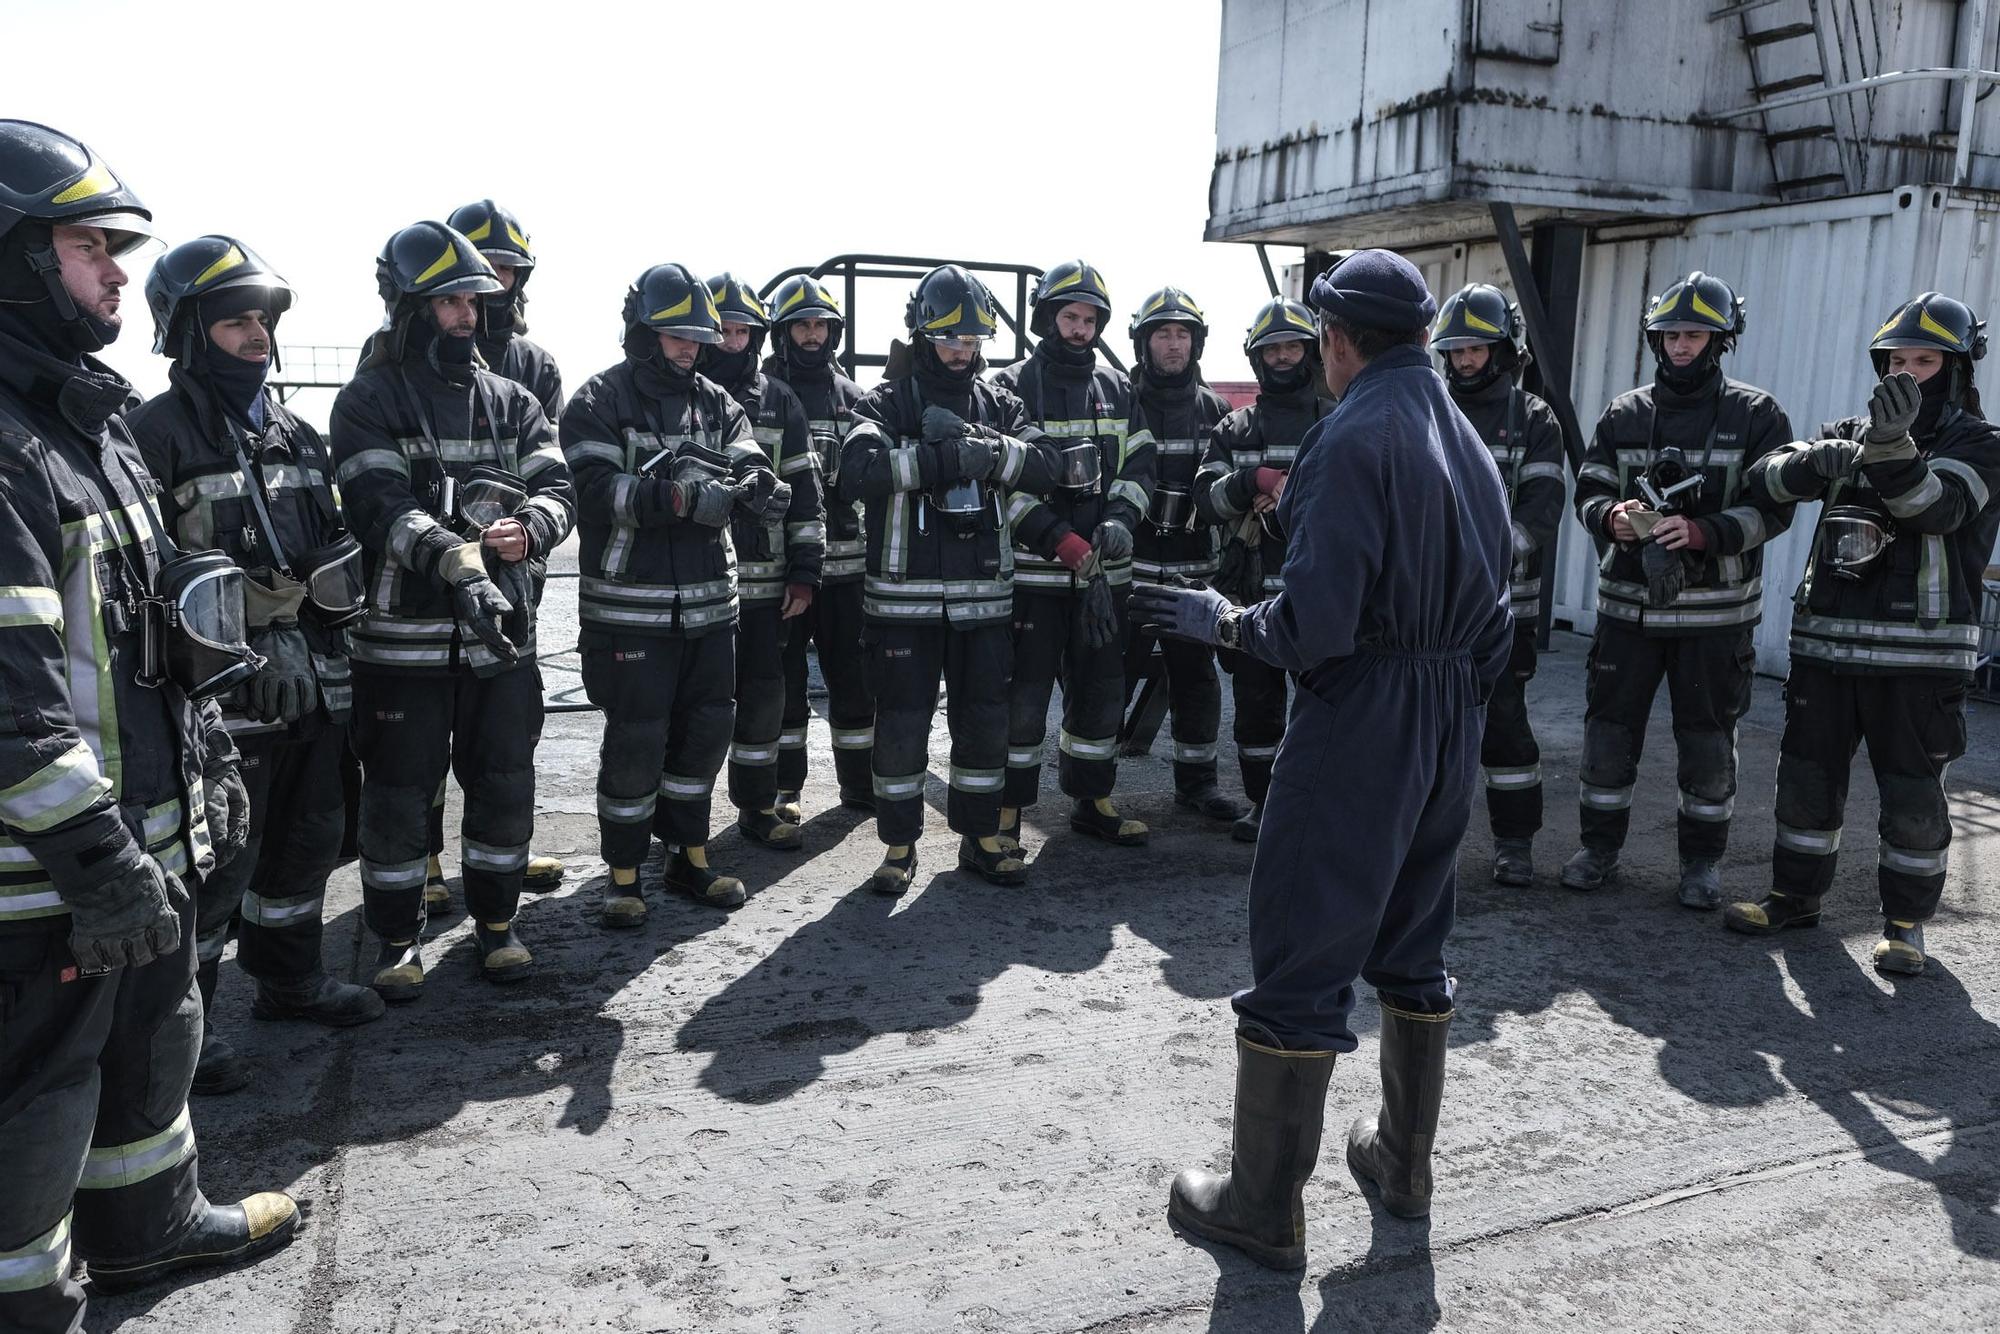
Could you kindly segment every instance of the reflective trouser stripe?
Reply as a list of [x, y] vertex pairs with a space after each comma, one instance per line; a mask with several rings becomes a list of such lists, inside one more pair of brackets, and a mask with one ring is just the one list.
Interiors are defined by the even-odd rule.
[[1188, 744], [1174, 741], [1172, 758], [1174, 762], [1184, 764], [1199, 764], [1212, 763], [1216, 757], [1216, 747], [1213, 743], [1205, 744]]
[[714, 784], [713, 776], [705, 780], [683, 775], [664, 774], [659, 785], [659, 794], [671, 800], [692, 801], [705, 801], [711, 797]]
[[1878, 863], [1882, 869], [1914, 876], [1940, 876], [1946, 873], [1948, 850], [1917, 850], [1898, 848], [1884, 842], [1879, 846]]
[[1838, 827], [1825, 831], [1796, 829], [1781, 822], [1776, 827], [1776, 847], [1787, 851], [1815, 856], [1830, 856], [1838, 851], [1841, 843], [1842, 829]]
[[600, 820], [621, 824], [643, 824], [651, 821], [655, 812], [657, 801], [657, 793], [649, 793], [637, 798], [615, 797], [599, 791], [597, 799], [597, 813]]
[[525, 842], [519, 845], [504, 847], [479, 842], [467, 837], [462, 837], [462, 860], [465, 867], [498, 874], [508, 874], [524, 870], [529, 856], [529, 845]]
[[1062, 752], [1075, 758], [1087, 760], [1103, 760], [1115, 757], [1116, 749], [1116, 737], [1098, 739], [1078, 737], [1063, 729], [1059, 734], [1059, 747]]
[[287, 897], [270, 897], [246, 890], [242, 900], [242, 913], [244, 921], [269, 928], [280, 928], [319, 918], [323, 906], [323, 894], [316, 893]]
[[778, 745], [758, 746], [732, 743], [729, 753], [730, 762], [739, 766], [764, 767], [775, 765], [778, 757]]
[[794, 750], [803, 749], [806, 745], [807, 740], [806, 729], [802, 728], [781, 731], [778, 741], [779, 749], [784, 750]]
[[[867, 728], [857, 729], [833, 729], [832, 734], [832, 742], [835, 748], [856, 750], [870, 748], [874, 745], [875, 733], [873, 726]], [[803, 732], [800, 732], [800, 740], [803, 745]]]
[[1683, 790], [1679, 794], [1679, 812], [1691, 819], [1707, 822], [1716, 823], [1730, 821], [1733, 813], [1733, 801], [1713, 802], [1705, 801]]
[[1541, 767], [1537, 764], [1522, 768], [1487, 768], [1483, 770], [1486, 788], [1496, 790], [1517, 790], [1533, 788], [1542, 784]]
[[873, 776], [873, 791], [878, 798], [886, 800], [906, 799], [921, 795], [926, 774], [920, 771], [914, 774], [893, 776], [877, 774]]
[[1025, 748], [1008, 747], [1006, 761], [1008, 767], [1021, 768], [1030, 768], [1039, 766], [1043, 762], [1045, 746], [1041, 743]]
[[1238, 745], [1239, 758], [1260, 761], [1274, 760], [1278, 750], [1276, 745], [1264, 746]]
[[379, 863], [363, 858], [360, 863], [364, 888], [392, 891], [421, 887], [427, 876], [428, 857], [399, 863]]
[[55, 1284], [68, 1275], [71, 1265], [70, 1239], [72, 1214], [67, 1213], [51, 1229], [21, 1248], [0, 1253], [0, 1293], [30, 1291]]
[[1000, 792], [1004, 785], [1004, 770], [964, 768], [954, 765], [950, 769], [949, 786], [958, 790], [971, 793]]
[[1627, 810], [1631, 807], [1633, 799], [1633, 787], [1609, 788], [1596, 787], [1586, 784], [1579, 784], [1579, 800], [1581, 805], [1594, 810], [1613, 811]]
[[132, 1186], [175, 1167], [193, 1154], [196, 1145], [188, 1109], [184, 1106], [168, 1130], [140, 1140], [125, 1144], [92, 1149], [88, 1152], [78, 1189], [108, 1189]]

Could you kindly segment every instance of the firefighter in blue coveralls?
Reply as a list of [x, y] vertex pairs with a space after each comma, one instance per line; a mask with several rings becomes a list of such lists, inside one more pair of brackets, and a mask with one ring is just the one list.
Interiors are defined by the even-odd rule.
[[1381, 1002], [1382, 1107], [1349, 1131], [1348, 1163], [1398, 1216], [1426, 1215], [1453, 990], [1442, 953], [1453, 920], [1456, 860], [1478, 777], [1485, 702], [1506, 666], [1514, 635], [1506, 598], [1514, 548], [1504, 489], [1487, 448], [1452, 403], [1424, 347], [1436, 304], [1414, 266], [1386, 250], [1354, 252], [1313, 283], [1327, 383], [1340, 402], [1302, 445], [1278, 511], [1289, 541], [1283, 592], [1240, 610], [1214, 589], [1152, 585], [1134, 591], [1134, 609], [1166, 633], [1225, 646], [1299, 677], [1297, 700], [1273, 770], [1262, 839], [1251, 872], [1249, 915], [1254, 985], [1234, 996], [1239, 1061], [1232, 1163], [1227, 1175], [1187, 1170], [1172, 1185], [1169, 1218], [1194, 1233], [1233, 1245], [1272, 1268], [1301, 1268], [1305, 1260], [1302, 1188], [1316, 1166], [1327, 1085], [1336, 1054], [1357, 1046], [1347, 1021], [1357, 978], [1375, 986]]

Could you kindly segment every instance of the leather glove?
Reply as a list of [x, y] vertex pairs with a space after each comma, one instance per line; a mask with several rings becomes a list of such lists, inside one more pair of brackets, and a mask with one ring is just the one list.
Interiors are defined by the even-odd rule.
[[120, 874], [62, 894], [71, 912], [70, 946], [80, 968], [99, 973], [118, 967], [140, 967], [177, 951], [182, 941], [181, 915], [191, 899], [185, 886], [152, 857], [142, 852], [136, 864]]
[[498, 563], [492, 578], [495, 587], [512, 606], [511, 612], [503, 619], [502, 628], [508, 640], [517, 650], [526, 646], [532, 633], [531, 611], [535, 604], [534, 573], [529, 562]]
[[764, 499], [758, 517], [766, 524], [782, 521], [787, 514], [792, 497], [792, 487], [788, 484], [778, 480]]
[[728, 523], [731, 512], [737, 502], [737, 490], [732, 484], [713, 479], [691, 479], [673, 483], [677, 489], [675, 512], [688, 520], [703, 526], [719, 528]]
[[1680, 554], [1648, 541], [1641, 549], [1642, 564], [1647, 580], [1647, 601], [1649, 606], [1659, 609], [1668, 607], [1679, 597], [1685, 582], [1685, 565]]
[[737, 508], [748, 518], [754, 521], [761, 521], [764, 507], [769, 497], [778, 485], [774, 474], [764, 470], [756, 470], [740, 480], [724, 484], [732, 487]]
[[1861, 459], [1863, 446], [1856, 442], [1840, 439], [1827, 439], [1809, 443], [1803, 451], [1813, 470], [1821, 479], [1830, 483], [1848, 478]]
[[1116, 603], [1108, 578], [1100, 575], [1086, 582], [1082, 592], [1081, 609], [1081, 628], [1085, 645], [1092, 650], [1100, 649], [1117, 641], [1120, 636]]
[[937, 444], [950, 442], [965, 434], [968, 426], [963, 418], [947, 409], [934, 404], [925, 406], [921, 421], [922, 438], [927, 442]]
[[1134, 611], [1155, 632], [1211, 645], [1219, 644], [1218, 629], [1224, 615], [1235, 610], [1229, 599], [1212, 588], [1138, 585], [1131, 594]]
[[1132, 535], [1122, 522], [1107, 519], [1101, 522], [1094, 531], [1092, 545], [1102, 562], [1115, 563], [1131, 559], [1134, 550]]
[[245, 686], [247, 709], [262, 722], [295, 722], [313, 710], [319, 702], [319, 691], [307, 641], [296, 621], [277, 621], [252, 631], [249, 638], [250, 648], [265, 659], [265, 664]]
[[453, 585], [456, 617], [471, 629], [477, 638], [499, 657], [510, 662], [517, 660], [519, 654], [506, 634], [506, 624], [515, 607], [488, 576], [480, 572], [461, 579]]
[[1867, 445], [1891, 444], [1907, 436], [1921, 409], [1922, 392], [1914, 376], [1907, 372], [1895, 372], [1883, 378], [1874, 388], [1869, 403], [1870, 424], [1864, 433], [1863, 442]]
[[203, 768], [204, 810], [217, 870], [221, 869], [247, 846], [250, 828], [250, 804], [248, 791], [242, 780], [234, 757], [210, 760]]
[[960, 479], [978, 481], [990, 477], [997, 465], [997, 456], [994, 444], [991, 440], [979, 435], [967, 435], [953, 444], [948, 442], [942, 448], [947, 451], [955, 449], [957, 474]]

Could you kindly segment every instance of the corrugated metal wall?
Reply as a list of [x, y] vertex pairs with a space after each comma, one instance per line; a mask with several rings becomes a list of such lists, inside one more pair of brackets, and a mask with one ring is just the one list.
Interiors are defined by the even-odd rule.
[[[1622, 240], [1599, 238], [1584, 253], [1573, 395], [1586, 435], [1611, 398], [1650, 377], [1653, 368], [1638, 327], [1649, 296], [1692, 268], [1727, 279], [1747, 301], [1747, 333], [1724, 365], [1731, 376], [1762, 386], [1779, 398], [1800, 437], [1810, 436], [1820, 423], [1863, 410], [1874, 379], [1865, 345], [1890, 309], [1917, 293], [1934, 288], [1967, 300], [1983, 317], [2000, 310], [2000, 258], [1995, 249], [2000, 205], [1957, 198], [1939, 187], [1918, 187], [1865, 196], [1712, 215], [1691, 220], [1678, 235]], [[1807, 506], [1767, 552], [1765, 615], [1757, 640], [1761, 669], [1783, 672], [1793, 591], [1798, 581], [1818, 506]], [[1595, 551], [1573, 519], [1561, 530], [1554, 614], [1586, 632], [1595, 628]], [[1472, 280], [1512, 286], [1496, 242], [1411, 253], [1441, 296]], [[1981, 387], [2000, 392], [1984, 362]]]

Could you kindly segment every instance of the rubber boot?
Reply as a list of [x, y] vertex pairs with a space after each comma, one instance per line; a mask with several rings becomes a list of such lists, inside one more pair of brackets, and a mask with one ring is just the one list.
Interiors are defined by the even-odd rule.
[[260, 1020], [305, 1020], [331, 1027], [352, 1027], [381, 1018], [386, 1008], [383, 998], [370, 988], [339, 981], [322, 972], [316, 972], [305, 979], [281, 983], [259, 980], [252, 1006], [252, 1016]]
[[423, 894], [424, 905], [427, 915], [445, 914], [453, 911], [453, 901], [440, 862], [435, 856], [429, 860]]
[[1188, 1168], [1176, 1177], [1170, 1191], [1169, 1220], [1203, 1238], [1237, 1247], [1259, 1263], [1274, 1269], [1300, 1269], [1306, 1261], [1302, 1190], [1317, 1166], [1327, 1088], [1336, 1059], [1333, 1052], [1291, 1052], [1237, 1034], [1238, 1066], [1231, 1165], [1226, 1175]]
[[968, 835], [962, 837], [958, 855], [958, 864], [961, 869], [970, 871], [997, 885], [1019, 885], [1027, 879], [1027, 868], [1017, 849], [1000, 848], [991, 852], [983, 847], [978, 839]]
[[1227, 822], [1233, 822], [1243, 818], [1250, 810], [1249, 804], [1226, 795], [1215, 778], [1211, 777], [1189, 788], [1177, 790], [1174, 798], [1176, 805], [1197, 811], [1206, 818]]
[[210, 1018], [218, 982], [219, 959], [198, 964], [197, 981], [203, 1005], [202, 1041], [191, 1087], [191, 1093], [204, 1096], [215, 1096], [240, 1090], [250, 1082], [251, 1074], [248, 1064], [227, 1041], [216, 1035]]
[[566, 872], [566, 866], [560, 859], [550, 856], [531, 853], [523, 873], [523, 888], [530, 891], [545, 892], [560, 887]]
[[481, 957], [481, 973], [487, 980], [497, 983], [514, 983], [525, 979], [533, 972], [533, 956], [516, 934], [511, 921], [499, 923], [474, 923], [475, 942]]
[[1231, 827], [1231, 836], [1236, 842], [1255, 843], [1259, 840], [1263, 815], [1263, 802], [1258, 802], [1253, 804], [1249, 812], [1236, 820]]
[[379, 945], [371, 986], [387, 1003], [413, 1003], [421, 994], [424, 981], [424, 966], [418, 940], [397, 942], [384, 941]]
[[636, 868], [631, 870], [632, 880], [622, 884], [608, 871], [601, 901], [601, 924], [608, 928], [635, 928], [643, 925], [648, 911], [638, 879]]
[[1491, 878], [1496, 884], [1512, 887], [1526, 887], [1532, 885], [1534, 877], [1531, 839], [1515, 838], [1496, 838]]
[[902, 857], [895, 856], [893, 847], [885, 847], [883, 861], [859, 887], [885, 896], [896, 897], [906, 893], [912, 886], [917, 863], [915, 843], [906, 846]]
[[1873, 966], [1882, 973], [1915, 976], [1924, 972], [1927, 960], [1922, 923], [1886, 919], [1883, 938], [1873, 949]]
[[692, 897], [698, 902], [727, 910], [741, 906], [747, 899], [747, 893], [740, 879], [715, 873], [705, 863], [705, 848], [702, 861], [696, 862], [684, 848], [668, 846], [662, 880], [668, 888]]
[[1441, 1107], [1447, 1039], [1452, 1014], [1430, 1015], [1400, 1010], [1384, 1001], [1382, 1008], [1380, 1065], [1384, 1096], [1379, 1114], [1359, 1118], [1349, 1131], [1347, 1159], [1354, 1176], [1377, 1186], [1383, 1206], [1397, 1217], [1414, 1219], [1428, 1216], [1432, 1191], [1431, 1158]]
[[1724, 923], [1727, 928], [1746, 934], [1761, 935], [1774, 934], [1785, 929], [1813, 927], [1819, 923], [1821, 912], [1820, 901], [1817, 896], [1791, 895], [1772, 890], [1762, 901], [1733, 903], [1724, 912]]
[[1585, 892], [1592, 892], [1606, 887], [1615, 876], [1619, 868], [1620, 860], [1618, 851], [1582, 847], [1567, 861], [1560, 874], [1560, 882], [1565, 888]]
[[1678, 900], [1683, 906], [1700, 911], [1714, 911], [1722, 905], [1722, 887], [1715, 861], [1707, 859], [1682, 858]]
[[[779, 820], [795, 826], [800, 824], [802, 820], [801, 791], [779, 791], [774, 813]], [[843, 803], [846, 798], [843, 792]]]
[[785, 820], [774, 811], [746, 811], [739, 811], [737, 826], [740, 833], [750, 842], [773, 850], [794, 851], [802, 848], [802, 839], [797, 825]]
[[122, 1292], [152, 1284], [177, 1271], [199, 1267], [221, 1267], [247, 1263], [287, 1245], [297, 1233], [304, 1215], [298, 1203], [288, 1194], [274, 1191], [257, 1193], [234, 1205], [218, 1206], [209, 1202], [193, 1227], [168, 1251], [138, 1260], [110, 1262], [86, 1258], [93, 1289], [106, 1292]]
[[1149, 839], [1149, 829], [1143, 822], [1121, 818], [1115, 811], [1106, 809], [1110, 804], [1108, 800], [1101, 803], [1087, 798], [1077, 798], [1072, 805], [1070, 824], [1073, 831], [1101, 839], [1116, 846], [1144, 846]]

